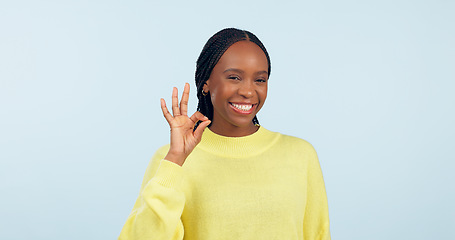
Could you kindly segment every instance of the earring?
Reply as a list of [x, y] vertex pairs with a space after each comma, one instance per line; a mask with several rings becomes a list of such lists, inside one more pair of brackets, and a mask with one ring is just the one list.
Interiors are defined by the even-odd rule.
[[257, 116], [255, 116], [252, 121], [254, 125], [255, 126], [259, 127], [260, 126], [259, 122], [257, 118]]
[[207, 96], [208, 93], [206, 91], [205, 93], [203, 89], [202, 91], [202, 94], [203, 96]]

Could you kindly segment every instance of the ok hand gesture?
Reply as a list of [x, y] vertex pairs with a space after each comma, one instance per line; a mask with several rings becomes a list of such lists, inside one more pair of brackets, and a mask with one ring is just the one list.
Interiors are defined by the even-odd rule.
[[[191, 117], [188, 117], [187, 112], [188, 107], [189, 91], [190, 87], [188, 83], [186, 83], [184, 89], [179, 107], [178, 102], [178, 90], [174, 86], [172, 96], [172, 113], [171, 115], [166, 106], [165, 100], [161, 97], [161, 108], [165, 118], [169, 124], [171, 132], [169, 153], [166, 155], [165, 159], [182, 166], [187, 157], [201, 140], [202, 134], [205, 128], [209, 125], [211, 121], [201, 113], [198, 111], [194, 113]], [[199, 120], [202, 121], [194, 132], [193, 130], [195, 125]]]

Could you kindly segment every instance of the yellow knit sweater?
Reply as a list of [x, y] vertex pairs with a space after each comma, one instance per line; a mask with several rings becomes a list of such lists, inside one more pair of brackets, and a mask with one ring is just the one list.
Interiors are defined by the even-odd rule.
[[305, 140], [273, 132], [260, 127], [256, 133], [243, 137], [226, 137], [215, 134], [207, 128], [203, 134], [202, 140], [186, 160], [182, 167], [169, 161], [163, 159], [169, 149], [169, 145], [160, 148], [153, 157], [146, 171], [138, 199], [120, 234], [119, 239], [147, 239], [160, 240], [175, 239], [200, 240], [281, 239], [285, 240], [300, 239], [310, 240], [319, 239], [330, 240], [328, 209], [324, 182], [316, 153], [313, 147]]

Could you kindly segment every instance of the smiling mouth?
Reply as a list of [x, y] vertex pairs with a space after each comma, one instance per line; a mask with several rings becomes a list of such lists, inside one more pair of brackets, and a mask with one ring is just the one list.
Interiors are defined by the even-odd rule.
[[252, 112], [253, 111], [253, 107], [257, 104], [243, 104], [231, 103], [230, 101], [230, 104], [233, 108], [235, 110], [238, 112], [248, 114]]

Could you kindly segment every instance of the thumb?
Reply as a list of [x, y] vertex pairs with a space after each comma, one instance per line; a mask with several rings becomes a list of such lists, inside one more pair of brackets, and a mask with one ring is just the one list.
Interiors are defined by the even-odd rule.
[[196, 129], [193, 134], [193, 135], [196, 139], [198, 143], [201, 141], [202, 136], [203, 132], [207, 126], [211, 123], [211, 121], [207, 119], [207, 120], [202, 121]]

